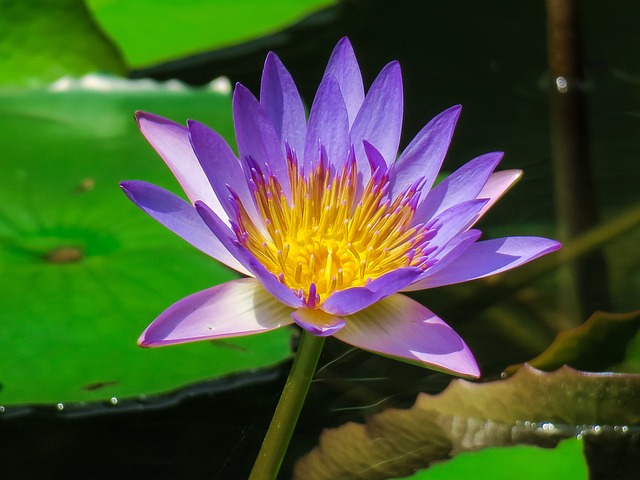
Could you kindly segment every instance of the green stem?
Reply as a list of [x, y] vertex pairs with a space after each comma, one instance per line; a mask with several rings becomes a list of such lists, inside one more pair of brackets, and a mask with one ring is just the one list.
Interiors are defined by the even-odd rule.
[[250, 475], [249, 480], [272, 480], [276, 478], [296, 424], [312, 379], [325, 339], [303, 331], [300, 344], [290, 372], [261, 448]]

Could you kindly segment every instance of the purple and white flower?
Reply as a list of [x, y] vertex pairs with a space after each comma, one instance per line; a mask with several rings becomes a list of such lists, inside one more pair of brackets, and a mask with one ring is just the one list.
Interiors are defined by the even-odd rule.
[[358, 63], [346, 37], [335, 46], [308, 117], [292, 77], [275, 54], [268, 53], [263, 72], [259, 100], [240, 83], [233, 93], [233, 111], [238, 157], [218, 133], [190, 119], [186, 127], [149, 113], [137, 112], [138, 127], [179, 180], [189, 202], [157, 186], [139, 181], [122, 182], [122, 189], [137, 206], [197, 248], [246, 276], [193, 294], [172, 305], [147, 328], [138, 341], [141, 346], [156, 346], [260, 333], [294, 323], [313, 334], [323, 336], [331, 335], [351, 345], [450, 373], [473, 377], [480, 373], [471, 352], [456, 332], [427, 308], [399, 292], [430, 288], [476, 279], [508, 270], [559, 248], [557, 241], [535, 237], [509, 237], [479, 242], [481, 232], [472, 226], [521, 176], [521, 170], [494, 171], [503, 153], [489, 153], [475, 158], [433, 187], [449, 145], [461, 107], [450, 107], [430, 121], [398, 156], [403, 110], [402, 78], [398, 62], [388, 63], [365, 94]]

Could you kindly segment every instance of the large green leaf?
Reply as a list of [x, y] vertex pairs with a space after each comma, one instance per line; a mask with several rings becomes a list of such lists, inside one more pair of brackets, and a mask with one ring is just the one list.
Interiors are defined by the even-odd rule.
[[119, 74], [124, 73], [125, 67], [117, 49], [99, 29], [88, 12], [83, 0], [0, 0], [0, 85], [26, 85], [43, 84], [66, 75], [81, 76], [87, 73], [98, 71]]
[[[131, 114], [138, 107], [183, 121], [188, 115], [211, 125], [228, 138], [231, 133], [230, 97], [207, 90], [155, 89], [101, 92], [80, 90], [53, 92], [44, 90], [0, 94], [0, 150], [3, 164], [0, 179], [0, 392], [0, 404], [88, 400], [159, 392], [195, 381], [272, 364], [288, 356], [289, 330], [284, 329], [268, 334], [221, 342], [208, 342], [157, 349], [140, 349], [135, 340], [150, 321], [171, 303], [191, 293], [233, 278], [235, 274], [196, 250], [138, 210], [121, 192], [117, 182], [126, 179], [142, 179], [180, 191], [168, 170], [138, 132]], [[116, 85], [102, 80], [103, 87]]]
[[112, 36], [121, 48], [130, 65], [141, 66], [168, 59], [231, 45], [272, 33], [322, 7], [333, 4], [336, 0], [275, 0], [266, 2], [262, 0], [245, 0], [241, 2], [230, 0], [193, 0], [178, 2], [171, 0], [86, 0], [96, 18]]
[[403, 477], [407, 480], [484, 480], [489, 478], [493, 480], [563, 480], [567, 479], [578, 480], [584, 480], [588, 478], [587, 471], [582, 452], [582, 442], [576, 438], [561, 442], [555, 449], [546, 449], [530, 446], [498, 447], [471, 452], [465, 452], [456, 456], [448, 462], [435, 464], [427, 470], [422, 470], [409, 477]]

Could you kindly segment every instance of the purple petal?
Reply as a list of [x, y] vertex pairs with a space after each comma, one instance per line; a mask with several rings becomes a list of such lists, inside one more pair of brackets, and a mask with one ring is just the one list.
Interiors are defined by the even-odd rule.
[[197, 213], [193, 206], [172, 193], [155, 185], [140, 181], [125, 181], [120, 184], [127, 197], [142, 210], [160, 223], [203, 252], [237, 271], [246, 275], [251, 275], [248, 270], [239, 263], [212, 233]]
[[238, 195], [242, 204], [258, 228], [264, 227], [262, 221], [257, 212], [256, 206], [247, 184], [244, 172], [242, 170], [240, 163], [227, 143], [217, 132], [198, 122], [189, 119], [188, 123], [190, 138], [194, 151], [208, 179], [228, 218], [235, 218], [237, 214], [229, 199], [230, 194], [228, 186]]
[[416, 211], [416, 217], [423, 219], [428, 219], [435, 216], [454, 205], [477, 198], [491, 174], [503, 156], [503, 152], [495, 152], [482, 155], [468, 162], [453, 173], [431, 190]]
[[277, 56], [273, 52], [269, 52], [266, 59], [262, 76], [260, 92], [260, 102], [275, 129], [275, 133], [280, 139], [280, 144], [283, 145], [285, 141], [298, 152], [303, 152], [306, 128], [306, 119], [305, 110], [300, 95], [290, 74]]
[[318, 89], [311, 108], [305, 144], [304, 155], [305, 170], [316, 165], [319, 160], [319, 142], [323, 145], [327, 152], [329, 163], [338, 168], [345, 164], [350, 146], [348, 117], [346, 108], [337, 82], [333, 76], [329, 75], [324, 77]]
[[139, 338], [138, 344], [145, 347], [163, 346], [167, 345], [256, 334], [272, 330], [291, 323], [291, 308], [287, 307], [266, 292], [257, 280], [248, 278], [235, 280], [198, 292], [180, 300], [171, 306], [152, 322]]
[[247, 158], [251, 157], [261, 165], [268, 164], [271, 171], [278, 180], [286, 196], [290, 199], [290, 184], [288, 176], [288, 168], [284, 148], [267, 114], [262, 106], [246, 87], [237, 83], [233, 97], [233, 107], [234, 123], [241, 164], [245, 165], [244, 171], [248, 178], [251, 170], [246, 166]]
[[491, 174], [485, 185], [479, 193], [478, 192], [477, 198], [484, 198], [489, 199], [488, 203], [484, 206], [479, 215], [481, 217], [490, 209], [492, 205], [521, 178], [522, 174], [522, 170], [504, 170], [506, 171], [495, 172]]
[[380, 301], [368, 308], [348, 317], [344, 328], [335, 334], [335, 337], [347, 343], [360, 348], [437, 370], [464, 376], [476, 378], [480, 375], [478, 367], [469, 349], [460, 336], [442, 320], [422, 305], [401, 294], [397, 294]]
[[469, 230], [459, 234], [450, 240], [444, 248], [434, 254], [430, 260], [434, 262], [432, 266], [428, 268], [410, 285], [401, 291], [412, 291], [425, 289], [428, 284], [428, 277], [445, 268], [475, 243], [481, 235], [482, 232], [478, 230]]
[[299, 309], [291, 313], [294, 322], [304, 329], [317, 336], [329, 336], [343, 328], [345, 324], [345, 320], [339, 317], [329, 314], [317, 309]]
[[430, 288], [473, 280], [502, 272], [514, 268], [560, 248], [562, 244], [553, 240], [537, 237], [504, 237], [475, 243], [445, 268], [426, 278], [420, 282], [422, 288]]
[[248, 249], [239, 243], [233, 233], [207, 205], [201, 202], [196, 202], [195, 206], [198, 213], [204, 222], [230, 253], [250, 272], [257, 278], [266, 290], [284, 304], [294, 308], [299, 308], [304, 306], [303, 301], [298, 297], [286, 286], [278, 281], [275, 275], [264, 267]]
[[358, 169], [363, 175], [363, 183], [365, 184], [369, 177], [368, 161], [362, 144], [362, 140], [368, 140], [382, 155], [390, 166], [396, 159], [402, 126], [403, 104], [403, 95], [402, 78], [399, 64], [391, 61], [380, 73], [373, 83], [367, 94], [360, 110], [353, 124], [351, 131], [351, 142], [355, 149]]
[[422, 272], [421, 268], [411, 267], [405, 267], [389, 272], [374, 280], [364, 287], [354, 287], [339, 291], [334, 293], [327, 298], [321, 306], [322, 311], [340, 316], [350, 315], [363, 309], [382, 299], [399, 291], [405, 288], [419, 277]]
[[187, 128], [163, 117], [140, 111], [136, 111], [135, 116], [140, 131], [165, 162], [176, 178], [189, 199], [193, 204], [197, 200], [201, 200], [207, 203], [219, 214], [223, 211], [192, 149]]
[[364, 98], [364, 89], [361, 74], [352, 46], [347, 38], [343, 37], [337, 44], [332, 53], [325, 71], [324, 76], [329, 75], [335, 77], [340, 88], [348, 114], [349, 122], [349, 126], [352, 125], [363, 102]]
[[426, 179], [423, 191], [428, 191], [433, 184], [448, 150], [461, 109], [459, 104], [446, 110], [435, 117], [421, 130], [399, 157], [395, 165], [395, 174], [392, 178], [392, 192], [396, 193], [402, 191], [420, 178]]
[[381, 169], [386, 172], [387, 168], [386, 160], [382, 156], [378, 150], [371, 144], [368, 141], [364, 140], [363, 143], [364, 150], [367, 157], [370, 165], [370, 169], [371, 173], [375, 172], [376, 170]]
[[432, 220], [435, 229], [437, 227], [437, 232], [433, 239], [430, 241], [430, 245], [439, 249], [432, 254], [435, 256], [457, 235], [467, 230], [477, 219], [480, 212], [488, 200], [484, 199], [476, 199], [455, 205], [448, 209]]

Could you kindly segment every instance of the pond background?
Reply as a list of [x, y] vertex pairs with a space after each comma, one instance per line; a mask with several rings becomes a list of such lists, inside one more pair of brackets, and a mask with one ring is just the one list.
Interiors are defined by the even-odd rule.
[[[259, 21], [255, 5], [229, 7], [226, 2], [152, 3], [92, 1], [90, 11], [124, 54], [125, 71], [130, 78], [179, 79], [193, 89], [162, 84], [149, 89], [131, 86], [106, 93], [76, 88], [54, 93], [36, 72], [57, 63], [79, 76], [65, 61], [64, 52], [78, 49], [78, 37], [63, 38], [80, 16], [57, 17], [46, 13], [78, 3], [66, 0], [20, 10], [7, 1], [0, 3], [5, 23], [0, 98], [1, 151], [0, 204], [0, 386], [0, 463], [8, 478], [60, 477], [73, 478], [244, 478], [250, 468], [288, 372], [290, 351], [296, 340], [293, 330], [235, 341], [146, 350], [135, 348], [136, 337], [157, 314], [177, 299], [233, 276], [135, 210], [118, 190], [119, 180], [142, 179], [180, 191], [160, 160], [140, 136], [131, 117], [134, 109], [148, 110], [182, 123], [189, 117], [204, 121], [233, 141], [229, 97], [202, 86], [222, 74], [257, 93], [265, 53], [275, 50], [292, 74], [306, 102], [310, 105], [333, 45], [345, 34], [351, 39], [367, 86], [386, 63], [395, 59], [401, 62], [405, 91], [405, 120], [401, 148], [437, 113], [456, 103], [464, 106], [444, 168], [448, 173], [479, 154], [500, 149], [507, 153], [499, 169], [522, 168], [526, 175], [480, 223], [486, 238], [517, 234], [559, 237], [561, 229], [555, 214], [549, 119], [550, 74], [547, 59], [544, 2], [445, 2], [373, 1], [311, 2], [288, 20], [235, 38], [235, 26]], [[606, 236], [610, 224], [638, 208], [640, 96], [639, 36], [635, 35], [640, 9], [634, 2], [581, 2], [589, 151], [599, 220], [606, 239], [603, 250], [608, 291], [591, 297], [587, 306], [575, 301], [564, 270], [542, 275], [519, 273], [499, 280], [421, 292], [415, 295], [456, 329], [474, 350], [486, 380], [497, 380], [506, 367], [535, 358], [562, 331], [580, 325], [597, 308], [619, 313], [637, 310], [640, 290], [639, 230], [628, 227]], [[438, 393], [452, 378], [328, 342], [281, 476], [289, 479], [294, 461], [317, 444], [321, 429], [363, 419], [388, 407], [411, 407], [418, 392]], [[636, 325], [611, 336], [591, 356], [590, 371], [639, 372], [640, 344]], [[493, 479], [512, 466], [522, 476], [522, 464], [552, 464], [558, 476], [540, 472], [534, 478], [565, 478], [560, 459], [503, 449], [492, 459], [469, 466], [482, 479], [489, 467]], [[123, 65], [106, 46], [78, 69], [118, 72]], [[637, 466], [638, 437], [626, 456], [603, 469], [612, 479], [615, 465]], [[576, 478], [587, 478], [578, 441], [569, 468]], [[61, 36], [59, 46], [43, 27], [27, 29], [45, 18]], [[19, 58], [45, 58], [41, 66], [20, 68]], [[442, 467], [443, 478], [456, 478], [455, 459]], [[232, 32], [208, 43], [208, 30]], [[282, 1], [271, 9], [293, 8]]]

